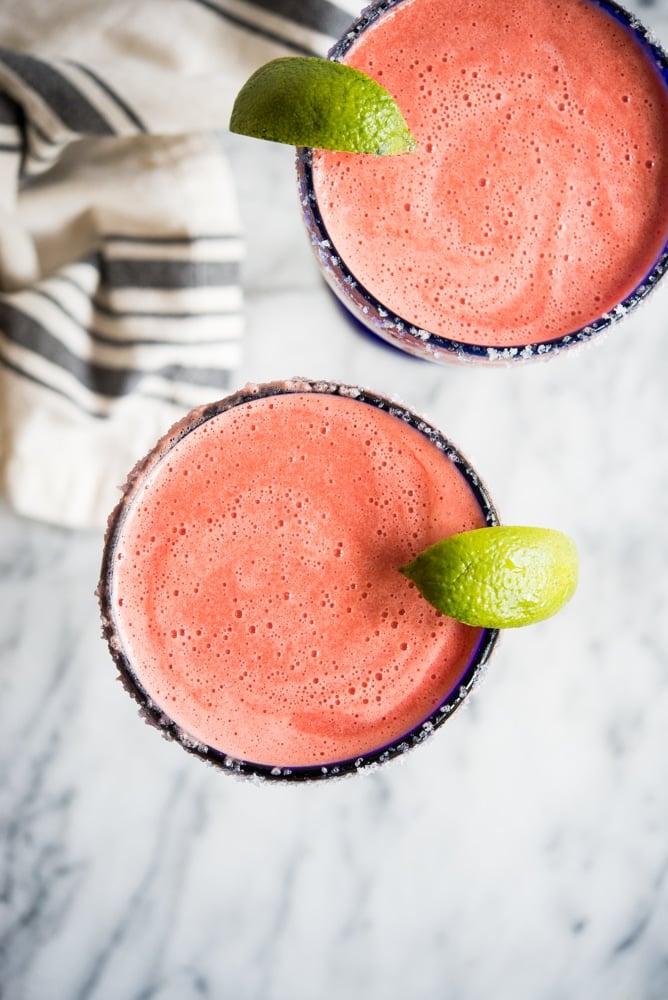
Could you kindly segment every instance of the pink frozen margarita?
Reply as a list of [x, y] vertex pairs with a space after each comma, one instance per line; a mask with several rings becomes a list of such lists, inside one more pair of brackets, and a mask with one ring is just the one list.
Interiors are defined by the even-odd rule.
[[106, 634], [125, 681], [153, 719], [191, 748], [232, 767], [249, 765], [257, 773], [301, 769], [321, 773], [345, 761], [381, 755], [388, 746], [421, 738], [461, 700], [490, 647], [495, 634], [463, 625], [436, 612], [397, 569], [426, 546], [449, 534], [495, 522], [494, 510], [471, 468], [440, 434], [401, 408], [360, 390], [297, 381], [250, 389], [192, 415], [176, 427], [131, 475], [123, 499], [111, 519], [100, 590]]
[[500, 0], [401, 0], [372, 7], [335, 52], [336, 57], [376, 78], [396, 98], [419, 145], [416, 154], [380, 157], [318, 151], [308, 155], [305, 212], [334, 288], [371, 328], [406, 349], [440, 359], [442, 351], [472, 344], [472, 355], [493, 356], [495, 349], [514, 349], [572, 339], [608, 323], [617, 306], [635, 293], [665, 254], [668, 237], [668, 74], [661, 52], [611, 4], [580, 0], [538, 0], [521, 4]]

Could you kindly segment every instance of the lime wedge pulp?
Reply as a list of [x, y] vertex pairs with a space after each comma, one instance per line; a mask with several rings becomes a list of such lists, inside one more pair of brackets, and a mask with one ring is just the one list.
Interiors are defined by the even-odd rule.
[[275, 59], [263, 65], [249, 78], [236, 97], [229, 126], [232, 132], [280, 143], [339, 151], [385, 155], [405, 153], [415, 149], [415, 142], [396, 102], [385, 88], [361, 71], [337, 62], [317, 57], [289, 56]]
[[441, 612], [468, 624], [492, 628], [508, 628], [532, 624], [555, 614], [572, 596], [577, 585], [578, 559], [575, 544], [568, 536], [556, 530], [536, 527], [495, 526], [455, 534], [427, 548], [409, 564], [401, 568], [402, 573], [414, 582], [424, 597]]

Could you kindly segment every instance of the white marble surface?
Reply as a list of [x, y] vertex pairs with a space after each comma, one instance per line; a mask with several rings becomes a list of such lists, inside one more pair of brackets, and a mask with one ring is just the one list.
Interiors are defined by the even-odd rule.
[[[599, 345], [547, 363], [505, 370], [441, 368], [400, 355], [354, 330], [321, 283], [299, 220], [290, 149], [227, 137], [249, 239], [245, 275], [248, 333], [239, 383], [298, 374], [352, 381], [395, 395], [436, 422], [479, 467], [506, 522], [548, 524], [571, 532], [581, 549], [581, 583], [573, 602], [554, 620], [503, 636], [481, 689], [438, 735], [403, 761], [369, 775], [301, 787], [257, 786], [217, 773], [144, 727], [118, 682], [100, 635], [94, 596], [102, 537], [54, 529], [0, 510], [0, 995], [3, 1000], [440, 1000], [664, 1000], [668, 995], [668, 427], [666, 419], [668, 285]], [[668, 42], [668, 0], [636, 7]]]

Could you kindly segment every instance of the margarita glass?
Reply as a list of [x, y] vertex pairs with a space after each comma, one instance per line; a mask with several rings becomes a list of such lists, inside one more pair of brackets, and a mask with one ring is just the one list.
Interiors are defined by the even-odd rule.
[[499, 523], [492, 501], [473, 468], [441, 432], [399, 404], [361, 388], [297, 379], [246, 388], [186, 416], [129, 475], [121, 500], [109, 520], [99, 588], [104, 633], [126, 689], [137, 700], [146, 719], [187, 750], [233, 773], [294, 781], [343, 775], [393, 758], [429, 737], [470, 694], [492, 651], [498, 632], [464, 625], [432, 609], [398, 568], [432, 542], [456, 532]]
[[540, 0], [522, 6], [502, 0], [379, 0], [366, 9], [329, 55], [373, 75], [396, 98], [419, 145], [416, 153], [382, 158], [307, 149], [298, 150], [298, 181], [305, 222], [326, 281], [353, 316], [373, 332], [408, 353], [434, 361], [503, 362], [549, 356], [595, 338], [644, 300], [668, 268], [668, 57], [639, 20], [610, 0]]

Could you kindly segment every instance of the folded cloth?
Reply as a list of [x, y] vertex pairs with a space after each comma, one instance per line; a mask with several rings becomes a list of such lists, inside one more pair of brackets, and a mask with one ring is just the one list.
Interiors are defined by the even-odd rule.
[[70, 527], [102, 527], [129, 468], [186, 409], [225, 394], [241, 353], [242, 317], [240, 273], [243, 245], [231, 174], [219, 141], [238, 89], [255, 68], [276, 55], [295, 53], [324, 54], [360, 8], [354, 0], [61, 0], [2, 0], [0, 7], [0, 489], [19, 513]]

